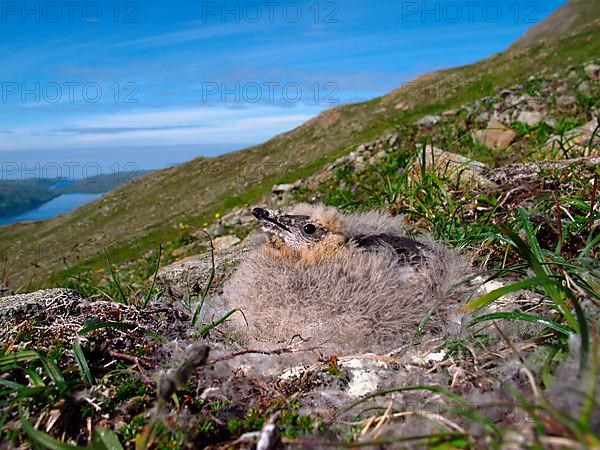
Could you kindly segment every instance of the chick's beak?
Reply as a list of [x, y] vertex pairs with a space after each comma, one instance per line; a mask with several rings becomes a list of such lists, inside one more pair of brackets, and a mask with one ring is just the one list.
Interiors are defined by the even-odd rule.
[[263, 222], [267, 222], [276, 226], [284, 230], [290, 232], [289, 228], [284, 225], [280, 220], [280, 214], [274, 211], [261, 208], [253, 208], [252, 213], [259, 221]]
[[252, 210], [252, 214], [259, 220], [264, 220], [270, 216], [270, 212], [268, 210], [260, 208], [253, 208]]

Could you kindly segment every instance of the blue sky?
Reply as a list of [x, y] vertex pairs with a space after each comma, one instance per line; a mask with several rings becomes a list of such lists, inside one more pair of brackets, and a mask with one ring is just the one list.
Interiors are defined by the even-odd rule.
[[114, 1], [104, 2], [0, 2], [0, 153], [14, 158], [31, 150], [44, 151], [47, 157], [69, 150], [93, 154], [95, 149], [112, 149], [122, 154], [130, 148], [187, 148], [184, 159], [197, 154], [209, 155], [263, 141], [279, 133], [294, 128], [326, 108], [382, 95], [421, 73], [477, 61], [506, 48], [530, 27], [564, 4], [565, 0], [503, 1], [306, 1], [292, 2]]

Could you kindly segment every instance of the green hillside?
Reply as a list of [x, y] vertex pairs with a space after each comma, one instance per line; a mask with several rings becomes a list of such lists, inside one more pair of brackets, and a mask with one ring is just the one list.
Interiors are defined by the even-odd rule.
[[579, 33], [583, 29], [590, 29], [599, 25], [598, 19], [600, 16], [600, 3], [588, 0], [572, 0], [555, 12], [551, 17], [539, 24], [533, 27], [520, 39], [513, 46], [513, 48], [521, 48], [544, 42], [551, 41], [557, 35], [562, 36]]
[[2, 217], [19, 214], [35, 208], [59, 195], [58, 193], [52, 190], [52, 183], [47, 180], [20, 180], [18, 181], [0, 181], [0, 217]]
[[[426, 114], [437, 113], [483, 97], [499, 88], [525, 82], [534, 73], [546, 74], [578, 64], [600, 55], [600, 14], [596, 0], [575, 2], [557, 12], [555, 17], [535, 27], [524, 39], [508, 50], [476, 64], [442, 71], [423, 76], [385, 96], [363, 103], [348, 105], [328, 110], [299, 127], [252, 148], [214, 158], [200, 158], [175, 167], [155, 172], [127, 184], [98, 200], [70, 213], [45, 222], [12, 225], [0, 229], [0, 256], [13, 289], [24, 290], [62, 283], [68, 274], [76, 273], [86, 266], [98, 268], [105, 264], [104, 250], [114, 262], [137, 258], [162, 243], [177, 239], [177, 226], [181, 222], [196, 228], [235, 206], [255, 202], [268, 193], [274, 184], [293, 180], [315, 172], [329, 162], [352, 150], [358, 145], [390, 130], [394, 130]], [[560, 33], [548, 25], [557, 18], [571, 25]]]

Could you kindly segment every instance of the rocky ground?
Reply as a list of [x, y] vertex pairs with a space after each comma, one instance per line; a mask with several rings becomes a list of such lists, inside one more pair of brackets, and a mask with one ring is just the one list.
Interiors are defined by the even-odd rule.
[[[496, 94], [435, 115], [429, 115], [360, 145], [313, 176], [274, 188], [261, 204], [283, 208], [298, 201], [319, 201], [349, 210], [379, 208], [404, 215], [407, 227], [413, 234], [429, 234], [463, 250], [482, 271], [474, 299], [503, 287], [507, 294], [477, 310], [469, 310], [462, 334], [399, 344], [387, 354], [330, 355], [308, 345], [244, 349], [227, 330], [227, 311], [220, 289], [249, 250], [256, 227], [248, 206], [220, 213], [200, 231], [181, 223], [178, 239], [144, 257], [108, 269], [100, 284], [81, 273], [65, 288], [12, 296], [8, 289], [0, 290], [0, 316], [5, 326], [0, 333], [1, 435], [3, 448], [32, 446], [67, 448], [67, 443], [115, 449], [114, 438], [125, 448], [247, 448], [258, 443], [258, 448], [277, 448], [281, 445], [319, 447], [355, 445], [426, 446], [445, 448], [501, 448], [590, 446], [599, 445], [598, 364], [599, 272], [598, 261], [600, 129], [600, 65], [590, 63], [548, 76], [531, 77], [526, 84], [499, 89]], [[531, 284], [525, 291], [510, 286], [541, 271], [567, 288], [563, 305], [560, 288]], [[498, 314], [474, 327], [468, 321], [486, 314]], [[519, 235], [529, 246], [519, 248]]]

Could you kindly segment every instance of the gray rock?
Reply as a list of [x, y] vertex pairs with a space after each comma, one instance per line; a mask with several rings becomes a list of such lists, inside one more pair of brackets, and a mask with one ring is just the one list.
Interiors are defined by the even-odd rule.
[[59, 289], [54, 289], [42, 290], [24, 294], [13, 295], [0, 298], [0, 320], [3, 325], [0, 329], [0, 342], [4, 342], [6, 336], [10, 331], [10, 325], [13, 320], [20, 317], [33, 318], [41, 314], [45, 314], [55, 308], [60, 308], [64, 309], [66, 304], [80, 303], [88, 300], [83, 296], [75, 291], [68, 289]]
[[387, 153], [385, 150], [381, 150], [374, 155], [375, 160], [382, 159], [386, 157]]
[[488, 112], [482, 112], [476, 117], [475, 121], [481, 126], [482, 126], [488, 123], [489, 121], [491, 116], [490, 115]]
[[216, 251], [226, 250], [230, 248], [239, 243], [241, 239], [234, 235], [228, 235], [222, 236], [217, 238], [213, 240], [213, 245]]
[[4, 318], [18, 314], [27, 314], [36, 310], [51, 308], [59, 299], [62, 300], [69, 298], [78, 299], [85, 299], [82, 295], [73, 290], [57, 288], [53, 289], [42, 290], [29, 293], [13, 295], [0, 298], [0, 318]]
[[591, 92], [591, 88], [589, 83], [586, 81], [584, 81], [580, 83], [577, 88], [577, 91], [584, 94], [588, 94]]
[[515, 108], [511, 108], [501, 113], [497, 114], [496, 115], [492, 120], [496, 119], [504, 124], [509, 125], [510, 125], [514, 122], [513, 117], [514, 115], [516, 119], [515, 113], [516, 114], [518, 114], [518, 109], [517, 111]]
[[496, 119], [491, 119], [486, 129], [482, 130], [475, 130], [472, 134], [474, 141], [491, 149], [503, 149], [509, 146], [516, 139], [516, 133], [511, 129], [506, 127], [503, 123]]
[[542, 113], [534, 111], [522, 111], [517, 118], [517, 121], [525, 124], [531, 126], [537, 126], [543, 121], [544, 117]]
[[450, 109], [443, 112], [442, 115], [443, 117], [452, 118], [458, 115], [458, 111], [454, 109]]
[[567, 150], [573, 150], [582, 151], [590, 149], [600, 148], [600, 138], [597, 131], [599, 125], [597, 117], [595, 119], [585, 124], [566, 133], [564, 137], [560, 136], [553, 136], [546, 142], [546, 147], [550, 149], [556, 149], [564, 146]]
[[256, 220], [255, 217], [250, 214], [244, 214], [239, 217], [239, 225], [247, 225], [254, 222]]
[[528, 104], [531, 98], [529, 95], [525, 94], [518, 96], [512, 96], [507, 99], [506, 103], [508, 107], [523, 106]]
[[[490, 168], [485, 164], [451, 152], [447, 152], [431, 145], [425, 146], [425, 164], [428, 169], [433, 170], [439, 173], [453, 174], [452, 176], [456, 178], [460, 178], [460, 181], [485, 187], [498, 187], [492, 182], [485, 177]], [[421, 159], [411, 169], [419, 173], [421, 169]]]
[[225, 215], [223, 215], [221, 219], [222, 223], [226, 225], [231, 226], [247, 225], [255, 220], [250, 211], [250, 208], [236, 208]]
[[288, 192], [296, 188], [299, 185], [296, 183], [293, 183], [289, 184], [281, 184], [273, 186], [272, 191], [274, 193], [283, 193]]
[[599, 80], [600, 78], [600, 65], [594, 64], [590, 64], [585, 66], [584, 70], [587, 76], [591, 79], [595, 80]]
[[416, 122], [417, 125], [422, 126], [429, 126], [427, 127], [433, 126], [442, 120], [441, 116], [435, 115], [426, 115]]
[[[162, 288], [166, 297], [172, 300], [183, 299], [188, 295], [193, 296], [198, 295], [204, 291], [209, 280], [212, 268], [211, 255], [210, 252], [189, 257], [160, 269], [157, 275], [157, 285]], [[211, 289], [211, 293], [219, 293], [223, 284], [231, 275], [239, 263], [249, 251], [249, 245], [240, 244], [223, 251], [215, 251], [214, 255], [215, 261], [215, 275]]]
[[193, 242], [191, 243], [175, 249], [171, 253], [173, 257], [177, 258], [186, 253], [186, 252], [190, 252], [198, 246], [197, 242]]
[[560, 96], [556, 101], [557, 106], [562, 107], [569, 107], [575, 105], [577, 101], [576, 97], [572, 96]]
[[[217, 237], [222, 235], [225, 231], [225, 229], [223, 225], [221, 220], [219, 220], [219, 221], [210, 227], [208, 228], [207, 232], [213, 237]], [[200, 238], [206, 238], [206, 234], [199, 232], [198, 232], [194, 234]]]

